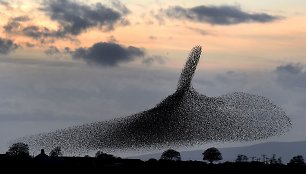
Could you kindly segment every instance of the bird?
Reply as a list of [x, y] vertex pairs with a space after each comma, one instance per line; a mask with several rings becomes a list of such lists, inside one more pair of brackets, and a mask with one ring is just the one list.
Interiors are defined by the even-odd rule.
[[290, 119], [284, 110], [265, 97], [241, 92], [234, 92], [215, 97], [209, 97], [196, 91], [192, 85], [192, 80], [201, 56], [202, 50], [202, 46], [195, 46], [191, 51], [179, 78], [176, 91], [167, 97], [151, 109], [127, 116], [110, 120], [97, 122], [60, 129], [55, 131], [22, 137], [20, 140], [29, 144], [34, 148], [41, 149], [49, 149], [60, 146], [63, 150], [71, 153], [95, 150], [101, 150], [107, 152], [123, 152], [141, 149], [147, 150], [154, 149], [161, 149], [167, 147], [175, 148], [180, 147], [189, 147], [214, 142], [243, 142], [264, 139], [275, 136], [281, 135], [289, 131], [292, 125]]

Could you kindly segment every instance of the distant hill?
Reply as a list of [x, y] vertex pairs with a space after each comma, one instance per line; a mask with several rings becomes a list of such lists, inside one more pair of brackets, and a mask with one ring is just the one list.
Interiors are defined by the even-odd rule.
[[[299, 142], [272, 142], [259, 144], [248, 146], [239, 147], [223, 148], [218, 148], [221, 152], [223, 157], [223, 161], [234, 161], [239, 153], [248, 156], [249, 158], [252, 157], [262, 158], [262, 154], [267, 155], [267, 157], [271, 157], [274, 154], [276, 154], [276, 158], [281, 157], [283, 162], [283, 163], [287, 163], [294, 156], [299, 155], [303, 155], [305, 159], [306, 157], [306, 141], [303, 141]], [[181, 152], [182, 160], [197, 160], [201, 161], [202, 159], [202, 154], [205, 149], [201, 150], [189, 151], [185, 151]], [[132, 157], [129, 158], [138, 158], [142, 160], [147, 160], [151, 158], [159, 159], [161, 155], [161, 153], [155, 153], [157, 154], [140, 155], [142, 156]]]

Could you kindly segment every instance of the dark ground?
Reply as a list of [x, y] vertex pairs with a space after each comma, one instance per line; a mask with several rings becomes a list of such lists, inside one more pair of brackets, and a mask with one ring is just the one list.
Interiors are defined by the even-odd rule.
[[32, 174], [51, 173], [104, 173], [110, 171], [137, 172], [137, 171], [144, 172], [157, 172], [168, 171], [177, 172], [208, 173], [281, 173], [306, 173], [306, 165], [278, 164], [265, 164], [261, 162], [253, 162], [239, 163], [227, 162], [219, 164], [209, 164], [199, 161], [175, 161], [155, 160], [143, 161], [135, 159], [123, 159], [119, 158], [113, 159], [105, 159], [90, 157], [59, 157], [37, 158], [28, 157], [24, 158], [8, 157], [10, 156], [0, 155], [0, 173], [28, 173]]

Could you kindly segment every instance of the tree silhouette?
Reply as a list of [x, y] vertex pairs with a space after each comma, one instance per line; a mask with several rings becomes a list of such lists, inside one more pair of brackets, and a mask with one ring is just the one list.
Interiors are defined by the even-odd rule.
[[282, 158], [280, 156], [277, 161], [278, 161], [278, 164], [282, 164]]
[[20, 142], [16, 143], [15, 143], [10, 146], [8, 151], [5, 153], [10, 156], [21, 157], [29, 157], [29, 146], [27, 144]]
[[113, 155], [105, 153], [101, 151], [97, 151], [97, 154], [96, 152], [95, 157], [101, 160], [113, 160], [118, 158]]
[[248, 157], [245, 155], [239, 154], [236, 159], [235, 161], [238, 162], [248, 162]]
[[279, 164], [279, 160], [276, 158], [276, 154], [273, 154], [269, 161], [270, 164]]
[[164, 160], [168, 160], [179, 161], [181, 160], [181, 156], [179, 152], [172, 149], [170, 149], [165, 151], [164, 151], [161, 156], [160, 159]]
[[297, 155], [299, 156], [294, 156], [290, 161], [289, 163], [292, 164], [296, 164], [301, 165], [305, 164], [304, 159], [302, 155]]
[[203, 160], [206, 160], [210, 162], [210, 165], [211, 163], [212, 165], [213, 161], [218, 161], [223, 159], [222, 156], [222, 155], [218, 149], [213, 147], [211, 148], [209, 148], [202, 153], [203, 155]]
[[51, 156], [49, 157], [56, 157], [63, 156], [62, 152], [61, 151], [61, 147], [58, 146], [56, 147], [52, 150], [51, 151], [49, 155]]

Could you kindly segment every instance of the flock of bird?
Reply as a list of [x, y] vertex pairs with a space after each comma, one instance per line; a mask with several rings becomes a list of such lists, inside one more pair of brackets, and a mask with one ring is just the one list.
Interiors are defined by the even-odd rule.
[[282, 108], [272, 103], [271, 101], [264, 97], [241, 92], [236, 92], [223, 95], [216, 97], [208, 97], [197, 92], [192, 86], [191, 82], [201, 55], [202, 48], [198, 45], [192, 49], [180, 77], [177, 89], [173, 94], [167, 97], [153, 108], [136, 114], [121, 118], [66, 128], [52, 132], [24, 137], [18, 140], [27, 143], [35, 149], [51, 149], [59, 145], [64, 151], [73, 152], [81, 152], [93, 150], [112, 151], [122, 151], [142, 149], [162, 149], [166, 147], [177, 147], [199, 145], [211, 142], [221, 142], [250, 141], [267, 138], [273, 136], [281, 135], [290, 129], [291, 125], [291, 121]]

